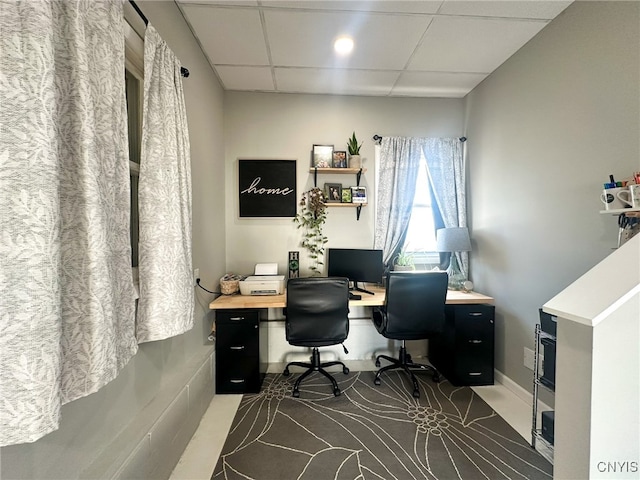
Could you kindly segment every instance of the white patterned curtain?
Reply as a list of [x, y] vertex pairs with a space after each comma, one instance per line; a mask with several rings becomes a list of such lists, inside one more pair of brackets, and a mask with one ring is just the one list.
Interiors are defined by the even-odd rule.
[[380, 160], [376, 198], [376, 217], [374, 237], [374, 249], [383, 249], [383, 261], [384, 265], [390, 265], [395, 254], [401, 247], [405, 237], [411, 215], [421, 154], [422, 139], [399, 137], [383, 137], [381, 141], [380, 154]]
[[59, 427], [61, 404], [93, 393], [115, 377], [138, 349], [134, 334], [135, 293], [132, 280], [129, 230], [130, 202], [124, 69], [123, 16], [121, 1], [0, 1], [0, 221], [0, 446], [34, 441]]
[[[466, 196], [466, 180], [463, 156], [463, 145], [459, 138], [426, 138], [422, 144], [423, 152], [426, 160], [429, 180], [436, 203], [444, 223], [444, 228], [459, 227], [467, 227]], [[468, 276], [468, 252], [455, 252], [463, 273]]]
[[139, 273], [140, 295], [136, 335], [139, 343], [164, 339], [184, 333], [193, 327], [194, 292], [192, 272], [192, 238], [190, 150], [186, 114], [179, 61], [151, 24], [148, 24], [145, 35], [144, 70], [145, 72], [142, 145], [139, 181]]

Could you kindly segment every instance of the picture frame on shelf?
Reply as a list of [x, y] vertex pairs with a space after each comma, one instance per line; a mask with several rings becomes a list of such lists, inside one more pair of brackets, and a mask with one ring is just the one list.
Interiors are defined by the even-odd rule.
[[325, 201], [328, 203], [342, 203], [342, 185], [335, 183], [325, 183], [324, 187], [327, 200]]
[[328, 168], [332, 167], [333, 161], [333, 153], [334, 145], [326, 145], [314, 144], [312, 151], [312, 167], [319, 168]]
[[352, 186], [351, 189], [352, 199], [352, 203], [367, 204], [367, 198], [366, 187], [360, 186]]
[[333, 151], [333, 162], [332, 164], [333, 168], [346, 168], [347, 166], [347, 156], [346, 151]]
[[343, 188], [342, 191], [342, 203], [352, 203], [352, 193], [351, 188]]

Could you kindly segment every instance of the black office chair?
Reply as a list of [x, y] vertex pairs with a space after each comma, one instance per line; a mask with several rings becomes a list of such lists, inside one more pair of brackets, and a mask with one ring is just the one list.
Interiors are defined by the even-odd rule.
[[[311, 363], [297, 362], [289, 362], [282, 373], [286, 376], [290, 375], [289, 367], [293, 365], [308, 368], [295, 382], [293, 393], [293, 397], [299, 397], [299, 386], [302, 380], [314, 371], [319, 372], [330, 380], [333, 386], [333, 392], [336, 397], [341, 393], [336, 380], [324, 368], [335, 365], [342, 365], [344, 374], [348, 374], [349, 370], [342, 361], [334, 361], [321, 363], [318, 347], [340, 344], [347, 338], [349, 330], [349, 322], [348, 318], [349, 308], [349, 282], [347, 278], [335, 277], [331, 278], [311, 277], [309, 278], [290, 278], [287, 285], [286, 329], [286, 338], [289, 344], [296, 346], [313, 347], [312, 352]], [[346, 349], [343, 345], [344, 352], [348, 353]]]
[[442, 332], [444, 327], [448, 276], [446, 272], [389, 272], [386, 278], [386, 291], [385, 306], [373, 308], [373, 320], [377, 330], [386, 338], [402, 341], [398, 359], [383, 355], [378, 355], [375, 363], [376, 367], [380, 367], [380, 358], [387, 360], [392, 364], [379, 369], [375, 376], [374, 383], [380, 385], [380, 375], [386, 371], [394, 369], [403, 369], [410, 377], [413, 383], [413, 396], [419, 398], [420, 394], [417, 380], [411, 369], [425, 370], [432, 373], [432, 378], [437, 383], [440, 379], [439, 374], [433, 366], [413, 363], [411, 357], [406, 350], [406, 340], [428, 339]]

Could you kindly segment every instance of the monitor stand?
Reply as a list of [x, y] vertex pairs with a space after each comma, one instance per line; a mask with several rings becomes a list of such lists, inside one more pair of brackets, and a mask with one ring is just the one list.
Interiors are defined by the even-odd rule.
[[357, 282], [355, 280], [353, 283], [353, 287], [352, 287], [348, 290], [352, 291], [356, 291], [366, 293], [371, 295], [375, 295], [374, 293], [368, 290], [359, 287]]

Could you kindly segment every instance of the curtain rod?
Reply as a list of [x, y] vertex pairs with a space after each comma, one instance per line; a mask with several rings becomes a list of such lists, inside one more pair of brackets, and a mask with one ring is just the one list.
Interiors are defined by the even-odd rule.
[[[378, 142], [382, 140], [382, 136], [376, 134], [373, 136], [373, 140], [376, 142]], [[466, 142], [467, 138], [465, 137], [459, 137], [460, 142]]]
[[[134, 0], [128, 0], [131, 5], [138, 14], [143, 21], [145, 25], [146, 26], [147, 26], [149, 22], [147, 18], [142, 11], [137, 5]], [[189, 71], [186, 67], [181, 67], [181, 75], [186, 78], [189, 77], [190, 72]]]

